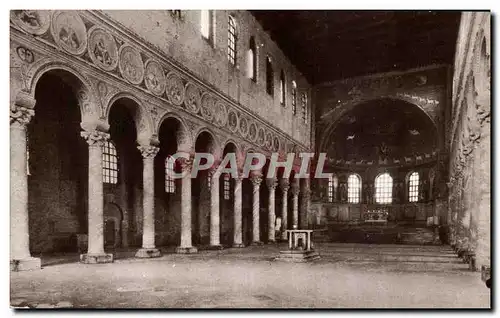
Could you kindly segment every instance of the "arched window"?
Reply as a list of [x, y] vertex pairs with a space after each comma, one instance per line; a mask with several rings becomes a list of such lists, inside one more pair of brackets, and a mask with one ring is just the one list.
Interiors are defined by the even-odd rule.
[[223, 191], [225, 201], [230, 199], [230, 175], [228, 174], [224, 174], [223, 185]]
[[250, 39], [249, 45], [249, 49], [247, 55], [247, 70], [248, 78], [252, 79], [255, 83], [257, 80], [257, 47], [253, 35]]
[[308, 103], [307, 99], [307, 95], [304, 91], [301, 95], [301, 101], [302, 113], [302, 117], [305, 123], [306, 121], [307, 123], [307, 103]]
[[201, 10], [200, 13], [200, 31], [203, 37], [211, 41], [213, 40], [213, 21], [212, 23], [213, 11], [211, 10]]
[[174, 168], [174, 164], [175, 160], [171, 156], [167, 156], [166, 160], [165, 161], [165, 192], [168, 193], [175, 193], [175, 179], [173, 178]]
[[348, 178], [348, 202], [351, 203], [358, 203], [360, 202], [361, 182], [360, 177], [354, 174], [350, 174]]
[[293, 115], [296, 115], [297, 96], [297, 85], [295, 81], [292, 81], [292, 111]]
[[237, 40], [236, 27], [236, 23], [235, 19], [231, 16], [229, 16], [228, 19], [228, 59], [231, 64], [234, 65], [236, 64], [236, 58], [237, 52], [236, 48]]
[[274, 75], [271, 58], [268, 56], [266, 59], [266, 90], [268, 94], [273, 95], [274, 95]]
[[332, 173], [329, 177], [328, 184], [328, 202], [334, 202], [335, 197], [335, 193], [338, 185], [338, 181], [337, 177], [333, 174]]
[[375, 179], [375, 197], [376, 203], [383, 204], [391, 203], [392, 201], [392, 196], [393, 180], [391, 176], [387, 173], [384, 173], [380, 175]]
[[117, 153], [116, 149], [114, 145], [111, 141], [106, 141], [103, 146], [102, 153], [102, 168], [103, 182], [110, 184], [117, 184], [118, 180], [118, 162]]
[[280, 76], [280, 104], [283, 106], [287, 105], [286, 104], [286, 84], [285, 75], [282, 69]]
[[412, 172], [409, 178], [408, 185], [408, 194], [409, 202], [418, 202], [419, 196], [419, 185], [420, 180], [418, 172]]

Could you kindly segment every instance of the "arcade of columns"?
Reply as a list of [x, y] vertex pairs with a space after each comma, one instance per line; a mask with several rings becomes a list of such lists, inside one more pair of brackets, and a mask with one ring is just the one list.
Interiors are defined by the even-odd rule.
[[[28, 208], [28, 193], [26, 167], [26, 127], [35, 111], [18, 105], [10, 114], [11, 150], [11, 259], [16, 265], [16, 270], [40, 268], [40, 259], [31, 257], [29, 249]], [[104, 248], [102, 161], [102, 149], [104, 142], [109, 139], [109, 134], [98, 129], [90, 131], [82, 131], [81, 136], [87, 141], [89, 150], [88, 201], [88, 253], [81, 255], [81, 261], [87, 263], [113, 262], [113, 255], [105, 253]], [[153, 145], [139, 145], [139, 149], [143, 157], [143, 233], [142, 248], [137, 252], [136, 257], [157, 257], [161, 254], [155, 245], [154, 212], [154, 172], [153, 159], [160, 149]], [[176, 248], [176, 253], [193, 253], [198, 250], [192, 245], [191, 212], [192, 208], [191, 193], [191, 171], [194, 160], [180, 158], [183, 175], [181, 182], [181, 235], [180, 246]], [[287, 229], [288, 207], [287, 209], [288, 189], [292, 189], [292, 228], [298, 228], [299, 212], [298, 199], [300, 191], [299, 179], [293, 179], [290, 186], [288, 179], [282, 178], [279, 183], [283, 200], [281, 215], [283, 221], [282, 228]], [[210, 246], [220, 248], [220, 213], [219, 178], [213, 177], [211, 181], [210, 224]], [[240, 172], [234, 188], [234, 230], [233, 247], [243, 247], [242, 236], [242, 173]], [[253, 243], [260, 244], [259, 212], [260, 204], [259, 191], [263, 178], [262, 173], [255, 173], [250, 176], [253, 186], [253, 221]], [[268, 216], [269, 220], [268, 235], [268, 242], [275, 242], [275, 191], [278, 184], [278, 179], [265, 179], [269, 190]], [[210, 173], [214, 175], [217, 167], [212, 167]], [[286, 233], [283, 233], [282, 239], [286, 239]]]
[[[120, 98], [128, 98], [136, 104], [137, 142], [143, 157], [143, 246], [137, 253], [137, 257], [154, 257], [160, 255], [154, 243], [154, 175], [153, 160], [158, 151], [158, 130], [165, 118], [174, 118], [180, 122], [181, 128], [177, 136], [178, 150], [193, 153], [194, 137], [203, 129], [208, 127], [219, 146], [231, 141], [239, 145], [238, 151], [241, 155], [253, 149], [265, 154], [307, 151], [308, 147], [203, 82], [160, 52], [148, 46], [127, 29], [117, 29], [113, 22], [99, 12], [87, 11], [36, 11], [37, 24], [30, 24], [23, 19], [24, 10], [13, 10], [11, 14], [10, 76], [11, 90], [10, 123], [11, 137], [11, 269], [20, 270], [40, 267], [40, 259], [30, 257], [29, 247], [28, 196], [26, 168], [26, 127], [35, 111], [35, 91], [38, 80], [47, 72], [58, 71], [69, 75], [67, 79], [77, 98], [81, 113], [82, 136], [89, 144], [88, 207], [88, 253], [82, 256], [82, 261], [91, 263], [112, 261], [112, 256], [104, 252], [103, 220], [102, 145], [109, 137], [108, 114], [113, 103]], [[182, 198], [181, 243], [177, 249], [179, 253], [196, 252], [191, 241], [191, 178], [183, 177], [181, 189]], [[212, 178], [210, 226], [210, 244], [220, 246], [220, 211], [218, 178]], [[242, 178], [238, 177], [234, 191], [234, 246], [242, 246]], [[278, 181], [265, 181], [269, 189], [269, 223], [274, 225], [276, 211], [273, 205]], [[294, 227], [298, 226], [298, 196], [300, 191], [298, 181], [292, 182]], [[61, 36], [61, 30], [69, 28], [74, 31], [75, 42], [71, 43]], [[254, 204], [254, 241], [259, 242], [259, 223]], [[280, 180], [282, 195], [288, 196], [288, 180]], [[192, 160], [184, 160], [181, 168], [188, 172], [192, 167]], [[101, 49], [106, 51], [108, 59], [104, 61], [94, 54]], [[261, 178], [251, 176], [257, 190], [261, 185]], [[268, 228], [270, 241], [274, 241], [274, 226]], [[284, 200], [282, 213], [287, 214], [287, 200]], [[283, 228], [287, 228], [286, 217], [283, 217]], [[258, 201], [258, 191], [254, 195], [254, 202]]]

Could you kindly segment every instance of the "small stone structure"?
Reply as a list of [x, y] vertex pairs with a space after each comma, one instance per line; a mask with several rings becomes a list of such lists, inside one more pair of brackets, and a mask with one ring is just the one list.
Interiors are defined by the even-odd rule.
[[306, 262], [316, 260], [320, 258], [319, 253], [315, 251], [312, 247], [312, 243], [311, 236], [313, 230], [305, 230], [296, 229], [292, 230], [287, 230], [289, 243], [288, 250], [280, 251], [280, 254], [274, 259], [278, 261], [297, 262]]

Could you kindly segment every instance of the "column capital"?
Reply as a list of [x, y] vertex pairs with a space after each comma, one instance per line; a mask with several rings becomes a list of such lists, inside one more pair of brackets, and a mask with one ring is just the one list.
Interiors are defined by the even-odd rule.
[[191, 171], [193, 164], [193, 157], [191, 156], [188, 157], [190, 158], [186, 158], [182, 157], [177, 159], [183, 172], [191, 172]]
[[83, 131], [82, 130], [81, 135], [86, 141], [89, 145], [90, 146], [95, 146], [93, 145], [101, 146], [103, 145], [105, 141], [109, 140], [110, 136], [109, 134], [98, 130], [94, 130], [92, 131]]
[[267, 180], [266, 178], [266, 183], [269, 189], [271, 190], [275, 190], [275, 189], [278, 184], [277, 179], [275, 178], [268, 178]]
[[159, 147], [158, 147], [151, 145], [140, 145], [137, 147], [141, 153], [144, 159], [150, 159], [154, 158], [159, 151]]
[[261, 175], [257, 174], [253, 174], [255, 175], [251, 175], [250, 178], [254, 187], [258, 187], [260, 186], [263, 179]]
[[281, 188], [283, 192], [287, 192], [288, 191], [290, 187], [290, 183], [288, 178], [281, 178], [279, 181], [280, 188]]
[[17, 106], [15, 107], [10, 109], [10, 125], [25, 126], [31, 121], [31, 119], [34, 115], [34, 110], [25, 107]]

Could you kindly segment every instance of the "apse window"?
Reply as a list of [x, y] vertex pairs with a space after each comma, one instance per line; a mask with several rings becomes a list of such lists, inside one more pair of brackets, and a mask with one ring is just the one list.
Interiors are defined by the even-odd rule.
[[280, 78], [280, 103], [282, 106], [286, 106], [286, 96], [285, 75], [283, 71], [281, 71]]
[[360, 177], [356, 175], [352, 174], [348, 177], [348, 202], [351, 203], [358, 203], [360, 202], [361, 182]]
[[230, 199], [230, 178], [229, 174], [224, 174], [223, 185], [223, 193], [225, 201]]
[[272, 64], [271, 57], [267, 56], [266, 61], [266, 91], [269, 95], [273, 96], [274, 94], [274, 75], [273, 68]]
[[409, 202], [418, 202], [419, 186], [419, 175], [417, 172], [413, 172], [410, 176], [409, 181]]
[[173, 176], [174, 176], [174, 165], [175, 159], [171, 156], [167, 156], [166, 160], [165, 161], [165, 192], [168, 193], [175, 193], [175, 180]]
[[229, 16], [228, 19], [228, 59], [231, 64], [234, 65], [236, 64], [236, 44], [237, 40], [236, 29], [236, 23], [235, 19], [231, 16]]
[[388, 204], [392, 202], [392, 196], [393, 180], [391, 176], [387, 173], [386, 173], [379, 175], [375, 180], [375, 190], [376, 188], [375, 197], [376, 203], [383, 204]]
[[117, 153], [116, 149], [114, 145], [111, 141], [106, 141], [103, 146], [102, 153], [102, 174], [104, 183], [113, 184], [117, 184], [118, 178], [118, 164]]
[[249, 45], [249, 49], [247, 53], [247, 70], [248, 78], [252, 79], [255, 83], [257, 80], [257, 48], [255, 40], [253, 36], [250, 39]]
[[329, 176], [328, 185], [328, 202], [333, 202], [334, 190], [334, 176], [332, 175]]
[[297, 103], [297, 85], [295, 81], [292, 81], [292, 111], [293, 115], [296, 115], [296, 111], [297, 111], [296, 107]]
[[211, 10], [201, 10], [200, 13], [200, 31], [203, 37], [208, 40], [212, 42], [213, 42], [213, 11]]

